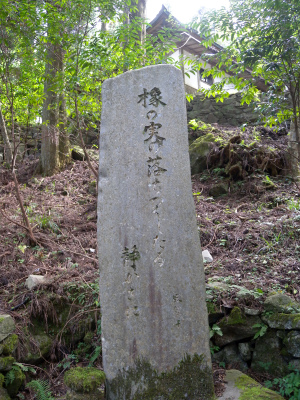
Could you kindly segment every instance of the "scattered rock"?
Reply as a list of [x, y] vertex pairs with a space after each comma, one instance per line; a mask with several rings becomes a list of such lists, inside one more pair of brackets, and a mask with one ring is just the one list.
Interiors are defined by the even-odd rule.
[[213, 260], [213, 258], [208, 250], [203, 250], [202, 252], [203, 262], [206, 262], [211, 263]]
[[10, 383], [6, 385], [6, 388], [9, 395], [14, 398], [17, 394], [20, 388], [25, 381], [25, 375], [22, 371], [20, 367], [16, 366], [15, 365], [13, 371], [14, 377], [13, 381], [10, 381]]
[[83, 149], [80, 147], [75, 145], [72, 149], [71, 154], [72, 159], [80, 161], [84, 161], [85, 157]]
[[29, 276], [26, 280], [25, 284], [28, 289], [30, 290], [34, 289], [38, 285], [46, 283], [46, 277], [41, 275], [29, 275]]

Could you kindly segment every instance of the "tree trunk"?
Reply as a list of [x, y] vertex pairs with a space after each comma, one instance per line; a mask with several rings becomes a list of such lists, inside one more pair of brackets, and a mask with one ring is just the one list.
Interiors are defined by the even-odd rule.
[[289, 143], [289, 157], [291, 172], [294, 178], [298, 179], [300, 176], [299, 164], [300, 160], [300, 144], [299, 137], [300, 117], [296, 120], [291, 122], [290, 132]]
[[11, 146], [7, 132], [6, 128], [6, 124], [2, 113], [1, 106], [1, 102], [0, 105], [0, 128], [4, 144], [4, 151], [5, 161], [11, 165], [12, 165], [12, 150]]
[[[146, 4], [147, 0], [138, 0], [138, 4], [136, 5], [137, 9], [137, 10], [133, 15], [133, 17], [137, 17], [141, 19], [145, 20], [146, 16]], [[141, 43], [143, 43], [145, 39], [146, 35], [146, 24], [142, 22], [141, 25], [141, 31], [139, 31], [139, 36]]]

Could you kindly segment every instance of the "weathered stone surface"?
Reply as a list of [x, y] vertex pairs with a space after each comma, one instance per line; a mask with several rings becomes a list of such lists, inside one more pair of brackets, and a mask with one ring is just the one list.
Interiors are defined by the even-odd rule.
[[238, 307], [234, 307], [229, 316], [222, 319], [218, 324], [222, 331], [223, 336], [216, 336], [215, 341], [216, 345], [222, 347], [230, 343], [244, 339], [253, 337], [258, 330], [258, 328], [254, 328], [253, 326], [261, 323], [261, 319], [257, 316], [250, 316], [246, 317]]
[[265, 335], [257, 339], [255, 344], [255, 348], [252, 359], [251, 367], [254, 371], [261, 372], [267, 372], [276, 377], [281, 376], [285, 376], [289, 372], [288, 368], [288, 364], [281, 355], [281, 347], [280, 340], [277, 336], [275, 331], [268, 331]]
[[300, 312], [300, 304], [296, 302], [288, 296], [282, 293], [277, 293], [267, 297], [264, 303], [264, 309], [267, 311], [271, 311], [279, 313], [289, 314], [291, 313]]
[[289, 354], [293, 356], [294, 357], [299, 358], [300, 356], [300, 332], [298, 331], [290, 331], [285, 338], [283, 343], [284, 343]]
[[10, 315], [5, 314], [1, 314], [0, 317], [0, 342], [1, 342], [13, 332], [15, 328], [15, 323], [13, 319]]
[[241, 358], [245, 361], [250, 361], [251, 359], [251, 348], [249, 343], [248, 342], [246, 343], [240, 343], [238, 344], [238, 348]]
[[37, 286], [46, 282], [46, 278], [44, 276], [40, 275], [29, 275], [25, 282], [26, 287], [30, 290], [34, 289]]
[[[157, 384], [163, 385], [162, 373], [168, 370], [169, 382], [175, 382], [174, 377], [180, 372], [188, 377], [187, 371], [197, 371], [198, 375], [193, 381], [194, 386], [181, 379], [175, 384], [188, 387], [186, 393], [192, 392], [191, 399], [202, 398], [209, 399], [213, 397], [209, 345], [209, 340], [202, 257], [196, 223], [191, 187], [183, 80], [180, 71], [172, 66], [161, 65], [128, 72], [118, 77], [105, 81], [102, 88], [102, 101], [103, 105], [101, 121], [98, 209], [98, 244], [100, 268], [100, 298], [102, 310], [102, 338], [104, 369], [107, 379], [108, 399], [125, 399], [129, 389], [132, 398], [142, 398], [155, 374]], [[185, 360], [186, 355], [192, 356]]]
[[213, 261], [213, 258], [208, 250], [207, 249], [203, 251], [202, 252], [203, 261], [205, 262], [208, 262], [209, 263]]
[[253, 379], [248, 376], [237, 370], [227, 370], [225, 378], [226, 388], [222, 396], [217, 399], [222, 400], [274, 400], [284, 400], [282, 396], [275, 392], [271, 390], [264, 387], [257, 382]]
[[294, 314], [274, 313], [274, 314], [262, 316], [262, 320], [266, 323], [267, 323], [270, 328], [277, 329], [285, 329], [290, 330], [294, 329], [296, 330], [300, 330], [300, 313]]

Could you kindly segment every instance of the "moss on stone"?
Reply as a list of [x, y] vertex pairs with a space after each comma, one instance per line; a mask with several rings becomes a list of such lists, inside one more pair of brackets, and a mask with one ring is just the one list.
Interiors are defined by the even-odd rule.
[[15, 397], [17, 394], [21, 386], [25, 381], [25, 375], [22, 371], [20, 367], [14, 365], [13, 368], [13, 373], [14, 377], [13, 381], [9, 383], [6, 387], [8, 393], [11, 397]]
[[3, 354], [6, 355], [12, 354], [16, 349], [18, 344], [18, 336], [15, 334], [13, 334], [4, 340], [3, 345]]
[[275, 392], [262, 386], [251, 378], [243, 374], [242, 376], [238, 377], [235, 383], [236, 387], [242, 391], [240, 395], [239, 400], [255, 400], [259, 399], [264, 400], [283, 400], [282, 396]]
[[0, 387], [3, 387], [3, 384], [5, 379], [4, 375], [0, 373]]
[[295, 314], [275, 313], [271, 314], [273, 315], [264, 316], [262, 317], [263, 321], [267, 323], [271, 328], [276, 329], [287, 329], [289, 330], [294, 329], [299, 330], [300, 328], [300, 313]]
[[9, 356], [5, 357], [0, 357], [0, 372], [6, 372], [10, 370], [12, 366], [15, 361], [15, 359], [13, 357]]
[[[191, 400], [211, 400], [215, 399], [212, 375], [212, 371], [204, 360], [204, 357], [196, 354], [194, 356], [186, 355], [182, 361], [171, 371], [158, 373], [147, 360], [136, 360], [135, 365], [121, 372], [111, 381], [107, 382], [107, 399], [114, 398], [123, 399], [142, 400], [175, 400], [187, 398]], [[133, 396], [132, 392], [133, 387], [135, 392]]]
[[73, 368], [65, 373], [64, 380], [65, 384], [71, 389], [76, 392], [83, 393], [92, 393], [96, 391], [98, 387], [99, 387], [103, 384], [105, 380], [105, 376], [104, 372], [96, 368], [89, 367], [87, 368], [77, 367]]
[[219, 325], [222, 329], [222, 326], [231, 325], [243, 324], [246, 323], [246, 318], [243, 314], [240, 308], [236, 306], [237, 307], [234, 307], [228, 317], [223, 319], [224, 320], [220, 321]]

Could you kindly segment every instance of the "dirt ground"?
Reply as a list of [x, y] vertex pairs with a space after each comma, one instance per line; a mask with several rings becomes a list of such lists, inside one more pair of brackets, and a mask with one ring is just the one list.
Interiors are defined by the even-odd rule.
[[[212, 278], [230, 284], [234, 290], [229, 294], [220, 294], [218, 301], [220, 307], [231, 308], [237, 303], [233, 285], [242, 286], [251, 295], [246, 301], [254, 307], [260, 307], [266, 294], [271, 291], [284, 291], [300, 302], [300, 193], [299, 188], [288, 175], [269, 179], [275, 185], [266, 185], [266, 175], [260, 171], [253, 173], [245, 180], [230, 182], [224, 177], [220, 175], [218, 170], [204, 172], [192, 178], [193, 191], [202, 248], [210, 251], [214, 262], [205, 264], [205, 272], [207, 281]], [[75, 161], [64, 171], [51, 177], [34, 175], [38, 160], [26, 160], [18, 165], [17, 171], [22, 198], [37, 242], [36, 246], [31, 246], [24, 228], [19, 204], [16, 199], [13, 181], [9, 171], [0, 166], [0, 311], [11, 314], [17, 322], [17, 329], [21, 330], [26, 318], [24, 302], [29, 293], [24, 284], [29, 274], [40, 274], [52, 279], [53, 287], [55, 283], [69, 282], [82, 283], [88, 286], [97, 283], [98, 275], [96, 228], [96, 182], [85, 161]], [[65, 389], [62, 384], [63, 369], [49, 361], [41, 368], [47, 371], [46, 378], [50, 380], [56, 398], [63, 394]], [[228, 193], [218, 198], [209, 195], [210, 187], [222, 182], [228, 187]], [[223, 369], [215, 365], [215, 378], [216, 388], [219, 394], [222, 390]], [[27, 400], [35, 397], [26, 389], [22, 393]], [[101, 356], [93, 364], [101, 368]]]

